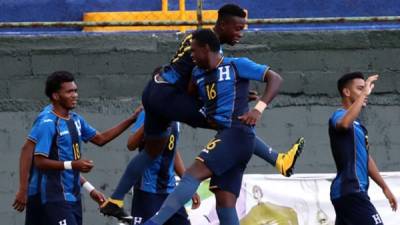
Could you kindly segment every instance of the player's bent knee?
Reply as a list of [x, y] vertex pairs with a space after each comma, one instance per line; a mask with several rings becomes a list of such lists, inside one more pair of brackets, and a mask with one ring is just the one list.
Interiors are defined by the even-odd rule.
[[206, 179], [211, 177], [213, 173], [212, 172], [201, 160], [196, 159], [192, 165], [187, 169], [186, 173], [190, 174], [190, 175], [199, 180], [202, 181]]
[[212, 190], [215, 195], [216, 199], [216, 204], [218, 208], [235, 208], [236, 204], [236, 199], [237, 201], [236, 195], [230, 192], [221, 190], [217, 188]]

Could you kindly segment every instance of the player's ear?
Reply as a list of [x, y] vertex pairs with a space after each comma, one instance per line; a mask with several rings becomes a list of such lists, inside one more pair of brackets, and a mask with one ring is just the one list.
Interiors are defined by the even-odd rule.
[[57, 101], [58, 99], [59, 101], [59, 97], [60, 98], [58, 93], [57, 92], [53, 92], [55, 93], [52, 93], [52, 99]]
[[226, 20], [227, 19], [221, 19], [221, 21], [219, 21], [218, 25], [220, 29], [220, 30], [224, 31], [226, 27], [226, 23], [227, 25]]
[[344, 88], [343, 88], [342, 92], [343, 96], [348, 97], [350, 96], [350, 89], [346, 87]]

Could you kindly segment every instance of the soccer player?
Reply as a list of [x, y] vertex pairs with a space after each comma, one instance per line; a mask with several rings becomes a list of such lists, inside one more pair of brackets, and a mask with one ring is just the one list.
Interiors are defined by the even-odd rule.
[[[139, 182], [135, 185], [133, 198], [132, 202], [131, 213], [133, 217], [133, 225], [137, 225], [143, 223], [158, 211], [166, 198], [174, 189], [176, 185], [175, 172], [180, 177], [182, 176], [185, 170], [182, 159], [176, 149], [176, 145], [179, 138], [180, 126], [179, 122], [173, 122], [169, 128], [170, 130], [169, 140], [167, 145], [160, 156], [155, 159], [153, 163], [144, 173]], [[131, 129], [132, 133], [129, 137], [127, 147], [132, 151], [138, 148], [140, 152], [143, 150], [144, 138], [144, 123], [145, 113], [143, 110], [139, 115], [138, 119]], [[174, 224], [185, 225], [191, 225], [185, 209], [182, 206], [165, 224], [176, 225]], [[198, 208], [200, 204], [200, 198], [196, 193], [192, 199], [192, 209]], [[122, 176], [120, 180], [129, 179], [131, 178]], [[128, 164], [127, 169], [129, 169], [130, 164]]]
[[[190, 79], [190, 75], [195, 65], [191, 57], [191, 49], [190, 44], [192, 39], [192, 35], [188, 35], [182, 42], [177, 52], [168, 65], [164, 66], [156, 80], [162, 80], [177, 87], [182, 90], [186, 90]], [[227, 44], [233, 46], [237, 44], [243, 36], [242, 32], [246, 23], [246, 11], [239, 6], [234, 4], [227, 4], [218, 9], [218, 18], [213, 30], [219, 39], [221, 44]], [[297, 158], [301, 152], [304, 144], [304, 138], [299, 138], [291, 148], [285, 153], [279, 153], [267, 144], [257, 137], [255, 152], [255, 154], [265, 160], [272, 165], [275, 166], [279, 173], [288, 177], [292, 175], [294, 166]], [[204, 119], [198, 109], [194, 108], [190, 110], [186, 109], [182, 113], [192, 114], [192, 118], [196, 115], [198, 116], [190, 119], [189, 115], [184, 116], [162, 111], [161, 115], [163, 115], [168, 118], [171, 117], [177, 117], [176, 121], [181, 121], [194, 127], [199, 126], [209, 126], [204, 124]], [[193, 121], [201, 121], [201, 125], [194, 123], [193, 125]], [[169, 100], [170, 101], [174, 101], [174, 95]], [[184, 100], [181, 105], [187, 105]], [[150, 100], [151, 107], [154, 102]], [[176, 105], [182, 102], [176, 101]], [[178, 94], [175, 90], [174, 94]], [[151, 131], [147, 132], [145, 133], [152, 133]], [[155, 93], [153, 90], [151, 93]], [[190, 107], [192, 104], [188, 104]]]
[[[193, 35], [191, 46], [193, 59], [197, 66], [192, 73], [193, 82], [197, 86], [199, 95], [205, 107], [204, 111], [207, 117], [217, 128], [217, 134], [205, 147], [184, 175], [174, 192], [169, 195], [158, 213], [145, 223], [145, 225], [161, 225], [182, 205], [186, 203], [197, 189], [201, 181], [211, 177], [210, 188], [214, 193], [216, 198], [216, 209], [221, 225], [239, 225], [239, 219], [236, 212], [235, 205], [240, 192], [242, 177], [247, 164], [252, 155], [255, 141], [254, 125], [261, 117], [262, 113], [278, 92], [279, 86], [270, 85], [275, 80], [281, 80], [280, 75], [270, 69], [269, 66], [257, 64], [246, 58], [224, 58], [219, 51], [220, 42], [212, 30], [197, 30]], [[253, 109], [249, 110], [247, 95], [249, 88], [249, 80], [255, 80], [267, 83], [263, 95]]]
[[343, 75], [337, 82], [337, 87], [342, 99], [342, 107], [335, 111], [329, 120], [329, 133], [332, 152], [337, 170], [336, 178], [332, 182], [330, 195], [336, 214], [336, 225], [354, 225], [352, 224], [372, 225], [383, 224], [381, 217], [371, 202], [367, 193], [369, 185], [369, 176], [381, 187], [384, 194], [389, 201], [391, 207], [394, 211], [397, 210], [397, 202], [395, 197], [383, 179], [373, 159], [369, 153], [368, 133], [366, 129], [358, 118], [362, 110], [367, 104], [367, 100], [373, 89], [375, 84], [379, 77], [378, 75], [373, 75], [364, 80], [364, 75], [359, 72], [354, 72]]
[[[40, 193], [38, 193], [38, 185], [28, 185], [30, 179], [31, 184], [37, 184], [38, 177], [40, 177], [38, 169], [32, 164], [32, 158], [35, 146], [35, 139], [33, 131], [28, 137], [23, 146], [21, 150], [20, 161], [20, 184], [13, 205], [14, 209], [20, 212], [24, 211], [26, 207], [26, 215], [25, 224], [30, 225], [39, 225], [43, 224], [42, 219], [42, 205], [40, 197]], [[83, 176], [80, 177], [81, 184], [84, 189], [87, 190], [90, 195], [90, 197], [100, 205], [106, 200], [103, 194], [95, 189], [92, 184], [86, 180]], [[47, 111], [52, 110], [52, 106], [50, 105], [45, 107], [43, 111]]]
[[[100, 210], [103, 214], [117, 217], [125, 214], [122, 209], [124, 196], [136, 182], [142, 174], [146, 167], [150, 165], [153, 159], [158, 156], [168, 141], [168, 135], [167, 128], [171, 121], [178, 121], [183, 122], [193, 127], [211, 128], [201, 108], [204, 105], [194, 97], [188, 95], [187, 91], [191, 77], [191, 73], [195, 65], [191, 57], [191, 47], [192, 35], [188, 35], [182, 42], [176, 54], [168, 65], [164, 66], [158, 71], [154, 73], [154, 79], [149, 82], [143, 93], [142, 100], [144, 107], [146, 110], [145, 131], [146, 145], [141, 153], [133, 159], [132, 165], [130, 170], [125, 172], [130, 174], [129, 182], [121, 180], [112, 194], [110, 199], [103, 205]], [[213, 29], [222, 44], [234, 45], [239, 42], [246, 22], [245, 20], [246, 14], [244, 10], [238, 6], [233, 4], [227, 4], [219, 9], [217, 22]], [[303, 148], [304, 142], [304, 138], [299, 138], [293, 146], [285, 153], [278, 153], [256, 136], [256, 146], [254, 151], [256, 155], [262, 158], [275, 167], [283, 176], [290, 176], [293, 172], [294, 165]], [[280, 81], [272, 81], [269, 85], [274, 86], [280, 85]]]
[[[34, 169], [38, 170], [35, 176], [29, 176], [29, 192], [33, 194], [38, 194], [41, 204], [41, 208], [40, 212], [34, 211], [35, 215], [42, 220], [42, 224], [57, 225], [61, 224], [76, 225], [82, 224], [82, 217], [81, 198], [80, 193], [81, 183], [85, 183], [80, 176], [80, 172], [89, 172], [94, 166], [92, 160], [82, 159], [80, 149], [82, 141], [86, 142], [89, 141], [99, 146], [104, 145], [119, 135], [133, 123], [134, 123], [141, 109], [140, 107], [127, 119], [107, 131], [100, 133], [93, 128], [79, 115], [71, 111], [76, 106], [78, 98], [77, 85], [75, 84], [73, 75], [65, 71], [56, 71], [47, 78], [45, 92], [51, 102], [51, 106], [41, 112], [35, 122], [29, 137], [30, 144], [34, 146]], [[25, 160], [31, 156], [25, 152], [21, 160]], [[21, 176], [21, 180], [26, 178]], [[27, 220], [27, 224], [31, 223]]]

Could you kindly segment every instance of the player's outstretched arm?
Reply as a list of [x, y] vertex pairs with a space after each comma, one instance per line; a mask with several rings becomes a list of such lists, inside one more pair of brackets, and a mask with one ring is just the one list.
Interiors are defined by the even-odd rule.
[[374, 182], [379, 186], [380, 186], [384, 194], [388, 200], [393, 211], [396, 211], [397, 209], [397, 202], [396, 198], [393, 194], [388, 186], [380, 174], [375, 162], [371, 156], [369, 156], [368, 163], [368, 171], [369, 175]]
[[12, 205], [14, 209], [20, 212], [22, 212], [25, 208], [27, 201], [27, 197], [29, 178], [29, 174], [32, 163], [32, 158], [34, 150], [35, 144], [34, 142], [28, 139], [27, 139], [22, 147], [19, 162], [19, 188], [16, 194], [16, 196], [13, 205]]
[[349, 108], [346, 113], [341, 120], [336, 123], [336, 128], [339, 129], [345, 130], [351, 128], [353, 123], [358, 117], [361, 111], [364, 104], [365, 99], [370, 95], [375, 85], [374, 82], [378, 80], [379, 76], [380, 75], [372, 75], [366, 80], [365, 85], [360, 95], [356, 100]]
[[127, 119], [123, 121], [114, 127], [109, 129], [108, 130], [101, 133], [98, 133], [89, 141], [99, 146], [102, 146], [106, 144], [112, 140], [117, 137], [131, 125], [135, 122], [139, 114], [143, 109], [143, 108], [144, 107], [140, 106], [139, 107], [135, 109], [134, 113]]
[[80, 182], [82, 187], [89, 193], [91, 198], [100, 205], [104, 203], [106, 198], [105, 198], [104, 194], [99, 191], [97, 191], [95, 187], [88, 181], [87, 180], [85, 177], [81, 176], [80, 177]]
[[259, 119], [260, 119], [263, 112], [267, 106], [275, 97], [278, 93], [280, 87], [283, 81], [282, 77], [277, 73], [272, 70], [269, 69], [265, 74], [264, 79], [265, 82], [267, 82], [265, 88], [263, 95], [262, 95], [254, 108], [245, 114], [241, 116], [239, 116], [239, 119], [243, 121], [245, 123], [251, 125], [255, 125]]
[[41, 155], [36, 155], [35, 154], [34, 159], [35, 166], [42, 170], [77, 170], [85, 173], [90, 172], [94, 165], [92, 160], [82, 159], [71, 161], [62, 161], [54, 160], [50, 159], [45, 156]]
[[131, 151], [132, 151], [136, 150], [144, 139], [144, 125], [142, 125], [137, 131], [130, 135], [129, 135], [127, 144], [127, 148]]

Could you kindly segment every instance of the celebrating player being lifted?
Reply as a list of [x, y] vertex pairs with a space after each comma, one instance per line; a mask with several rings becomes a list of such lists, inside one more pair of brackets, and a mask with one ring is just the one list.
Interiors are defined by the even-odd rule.
[[[138, 180], [143, 172], [162, 151], [168, 140], [168, 136], [167, 128], [172, 121], [178, 121], [186, 123], [193, 127], [197, 127], [210, 128], [210, 123], [202, 111], [203, 103], [198, 101], [198, 99], [188, 94], [187, 91], [191, 77], [191, 73], [195, 65], [191, 56], [191, 43], [193, 36], [189, 34], [183, 41], [176, 54], [169, 64], [163, 67], [157, 72], [152, 80], [148, 84], [143, 93], [142, 100], [146, 113], [146, 118], [144, 126], [145, 132], [146, 144], [143, 151], [131, 160], [129, 168], [125, 172], [123, 177], [129, 177], [128, 181], [121, 179], [111, 197], [100, 209], [103, 214], [118, 217], [127, 215], [122, 208], [124, 196]], [[219, 9], [217, 22], [213, 29], [221, 44], [235, 45], [242, 38], [242, 31], [245, 26], [245, 20], [246, 14], [244, 10], [238, 6], [233, 4], [228, 4]], [[256, 137], [254, 154], [262, 158], [277, 168], [280, 173], [285, 176], [290, 176], [297, 158], [302, 150], [304, 142], [304, 138], [300, 138], [291, 148], [287, 153], [278, 153], [260, 139]], [[269, 86], [277, 88], [281, 85], [281, 79], [274, 79], [269, 81]]]
[[[242, 178], [245, 168], [253, 153], [255, 141], [254, 125], [260, 118], [267, 104], [271, 102], [278, 92], [278, 86], [270, 85], [270, 81], [281, 79], [279, 74], [273, 71], [266, 65], [260, 65], [246, 58], [233, 58], [223, 57], [220, 52], [220, 42], [212, 30], [199, 30], [193, 33], [192, 48], [192, 56], [197, 66], [192, 72], [193, 82], [196, 86], [201, 100], [205, 107], [205, 113], [208, 119], [216, 126], [218, 131], [215, 137], [210, 141], [187, 171], [175, 191], [170, 194], [158, 213], [145, 223], [145, 225], [161, 225], [181, 206], [187, 202], [195, 192], [201, 181], [211, 177], [210, 188], [215, 194], [216, 200], [216, 209], [221, 225], [239, 225], [239, 221], [235, 207], [240, 191]], [[267, 82], [263, 95], [253, 109], [249, 110], [247, 98], [250, 79], [262, 82]]]

